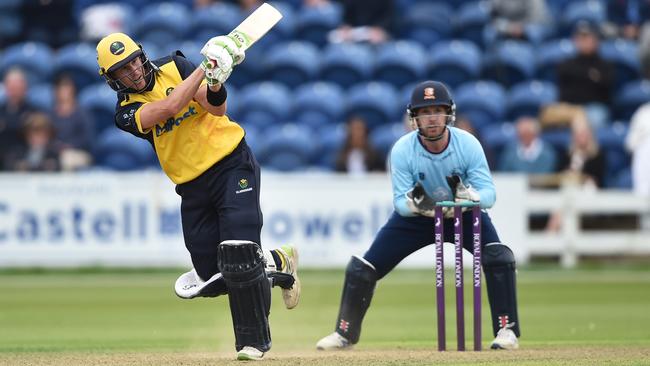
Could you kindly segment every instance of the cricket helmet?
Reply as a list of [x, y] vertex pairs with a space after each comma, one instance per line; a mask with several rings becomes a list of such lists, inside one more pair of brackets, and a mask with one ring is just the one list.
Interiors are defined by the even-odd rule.
[[[103, 76], [110, 87], [114, 90], [120, 92], [139, 92], [149, 87], [153, 79], [153, 71], [157, 69], [148, 59], [141, 46], [127, 35], [123, 33], [112, 33], [101, 39], [97, 46], [97, 60], [99, 67], [99, 75]], [[142, 61], [143, 72], [146, 82], [146, 86], [139, 90], [130, 89], [112, 75], [113, 72], [132, 61], [135, 57], [140, 57]]]

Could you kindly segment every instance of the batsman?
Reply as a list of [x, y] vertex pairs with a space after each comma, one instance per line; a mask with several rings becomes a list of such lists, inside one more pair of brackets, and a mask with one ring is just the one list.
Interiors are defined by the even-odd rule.
[[149, 142], [155, 151], [164, 172], [176, 185], [176, 192], [181, 198], [181, 214], [184, 239], [194, 268], [178, 278], [174, 290], [180, 298], [211, 297], [228, 294], [236, 342], [237, 358], [241, 360], [260, 359], [272, 347], [268, 318], [270, 311], [271, 286], [280, 285], [287, 309], [298, 305], [300, 287], [297, 275], [298, 254], [295, 248], [286, 246], [270, 251], [261, 249], [260, 168], [246, 142], [244, 129], [226, 116], [227, 98], [226, 81], [235, 67], [245, 59], [245, 52], [238, 39], [228, 36], [211, 38], [200, 51], [205, 60], [196, 68], [179, 50], [157, 60], [150, 60], [140, 45], [124, 33], [113, 33], [104, 38], [97, 44], [97, 58], [100, 74], [117, 94], [115, 121], [117, 127]]
[[[515, 259], [512, 250], [502, 243], [485, 209], [492, 207], [496, 198], [495, 189], [484, 152], [478, 140], [469, 133], [454, 127], [456, 108], [448, 88], [442, 83], [435, 81], [424, 81], [414, 88], [407, 111], [410, 122], [415, 130], [401, 137], [395, 144], [390, 153], [390, 172], [392, 183], [394, 211], [389, 219], [377, 234], [372, 244], [363, 257], [353, 256], [347, 265], [340, 307], [334, 332], [318, 341], [317, 348], [321, 350], [346, 349], [359, 342], [363, 318], [370, 305], [377, 281], [383, 278], [399, 263], [410, 254], [434, 242], [434, 219], [436, 202], [453, 200], [481, 202], [482, 262], [492, 316], [494, 339], [491, 344], [492, 349], [517, 349], [520, 326], [517, 312]], [[472, 252], [472, 218], [471, 209], [462, 213], [463, 225], [463, 247]], [[453, 242], [453, 208], [444, 208], [445, 242]]]

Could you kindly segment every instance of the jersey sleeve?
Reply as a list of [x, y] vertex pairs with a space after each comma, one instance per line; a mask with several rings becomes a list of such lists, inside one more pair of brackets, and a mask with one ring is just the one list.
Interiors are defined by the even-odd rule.
[[485, 154], [480, 143], [477, 139], [470, 135], [469, 143], [466, 144], [467, 148], [465, 157], [467, 165], [467, 177], [466, 182], [479, 192], [481, 201], [480, 202], [481, 208], [489, 208], [493, 206], [496, 200], [496, 193], [494, 184], [491, 175]]
[[115, 121], [117, 127], [138, 137], [145, 139], [148, 131], [143, 131], [137, 119], [138, 119], [139, 112], [143, 104], [139, 102], [123, 105], [118, 102], [118, 104], [116, 108]]
[[181, 51], [176, 51], [171, 56], [179, 72], [182, 79], [184, 80], [191, 75], [196, 68], [196, 66], [183, 55]]
[[405, 195], [415, 185], [409, 168], [408, 157], [408, 150], [406, 144], [397, 142], [391, 151], [389, 163], [393, 192], [393, 204], [396, 212], [402, 216], [416, 216], [416, 214], [408, 207]]

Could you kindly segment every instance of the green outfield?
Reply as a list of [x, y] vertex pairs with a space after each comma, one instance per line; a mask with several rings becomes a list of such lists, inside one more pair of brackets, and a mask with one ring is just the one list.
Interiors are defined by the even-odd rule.
[[[518, 284], [522, 332], [521, 349], [513, 352], [487, 350], [482, 353], [449, 351], [441, 354], [435, 350], [435, 302], [432, 270], [397, 270], [380, 282], [364, 324], [361, 342], [351, 351], [327, 353], [315, 351], [316, 340], [334, 330], [344, 270], [302, 271], [303, 290], [301, 304], [292, 311], [284, 309], [279, 291], [275, 289], [271, 318], [273, 349], [266, 357], [265, 365], [415, 365], [419, 364], [548, 365], [650, 365], [650, 268], [619, 268], [564, 270], [554, 268], [523, 268], [519, 270]], [[181, 300], [174, 296], [172, 286], [181, 270], [139, 272], [131, 271], [86, 270], [61, 272], [7, 271], [0, 273], [0, 365], [199, 365], [234, 364], [234, 341], [226, 297], [214, 299]], [[448, 349], [454, 349], [454, 304], [449, 272], [447, 276], [447, 313]], [[489, 308], [484, 295], [484, 348], [491, 339]], [[466, 335], [471, 335], [471, 293], [468, 285], [466, 293]]]

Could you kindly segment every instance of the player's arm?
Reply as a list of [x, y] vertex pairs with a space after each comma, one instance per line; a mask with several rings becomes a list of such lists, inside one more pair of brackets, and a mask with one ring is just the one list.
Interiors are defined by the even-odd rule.
[[174, 116], [193, 99], [200, 85], [204, 78], [204, 71], [200, 68], [196, 68], [188, 77], [175, 87], [171, 93], [164, 99], [143, 104], [139, 111], [139, 122], [142, 131], [149, 129], [158, 123]]
[[396, 212], [402, 216], [416, 216], [416, 212], [411, 209], [408, 204], [406, 194], [414, 187], [416, 182], [414, 181], [410, 172], [406, 153], [405, 144], [401, 144], [397, 143], [391, 151], [389, 163], [393, 192], [393, 203]]
[[[208, 81], [206, 78], [201, 84], [193, 97], [194, 100], [200, 104], [203, 109], [214, 115], [221, 116], [225, 114], [227, 106], [226, 105], [227, 91], [224, 85], [216, 81], [213, 85], [208, 86]], [[171, 56], [182, 78], [185, 79], [191, 75], [196, 68], [179, 50]]]

